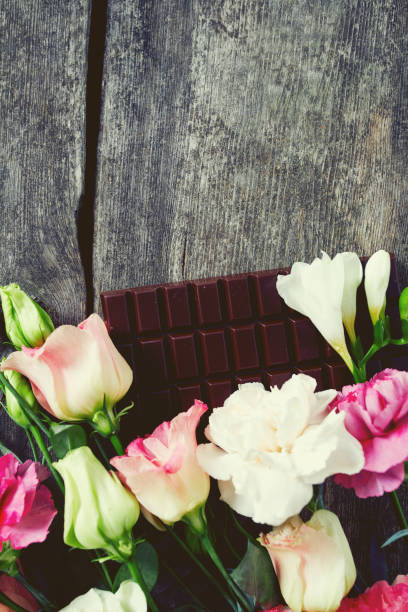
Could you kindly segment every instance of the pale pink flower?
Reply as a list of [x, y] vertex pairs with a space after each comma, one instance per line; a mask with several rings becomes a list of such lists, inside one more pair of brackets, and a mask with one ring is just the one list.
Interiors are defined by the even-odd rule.
[[30, 461], [20, 464], [11, 453], [0, 457], [0, 548], [3, 542], [9, 542], [13, 549], [22, 549], [35, 542], [42, 542], [46, 539], [50, 525], [55, 515], [56, 511], [50, 492], [46, 486], [40, 483], [49, 476], [48, 470], [40, 464]]
[[404, 463], [408, 458], [408, 372], [386, 369], [373, 377], [370, 381], [344, 387], [342, 391], [329, 407], [345, 413], [345, 427], [362, 444], [365, 460], [362, 471], [354, 475], [337, 474], [334, 481], [348, 488], [353, 488], [358, 497], [363, 498], [382, 495], [398, 488], [404, 479]]
[[386, 581], [379, 581], [356, 598], [347, 598], [343, 600], [337, 612], [406, 612], [408, 609], [408, 576], [398, 576], [391, 587]]
[[[11, 600], [29, 612], [37, 612], [41, 607], [31, 594], [14, 578], [6, 574], [0, 574], [0, 591], [4, 593]], [[13, 612], [13, 610], [3, 603], [0, 603], [0, 612]]]
[[111, 463], [119, 472], [120, 478], [132, 491], [144, 509], [165, 523], [173, 523], [179, 520], [187, 513], [204, 503], [209, 494], [209, 477], [199, 465], [196, 456], [196, 428], [201, 416], [207, 409], [206, 405], [197, 400], [188, 411], [179, 414], [169, 422], [162, 422], [149, 437], [135, 439], [126, 449], [126, 455], [112, 458]]
[[336, 515], [326, 510], [320, 510], [315, 512], [308, 522], [304, 524], [299, 516], [294, 516], [279, 527], [273, 529], [269, 534], [261, 536], [261, 542], [266, 547], [274, 566], [284, 600], [293, 612], [334, 612], [338, 607], [342, 599], [349, 591], [353, 585], [356, 577], [356, 572], [349, 545]]
[[105, 324], [98, 315], [93, 314], [77, 327], [70, 325], [61, 326], [51, 333], [40, 348], [30, 348], [22, 347], [21, 351], [11, 353], [1, 366], [2, 370], [12, 369], [19, 372], [30, 380], [36, 398], [43, 408], [61, 420], [72, 421], [87, 419], [94, 419], [96, 414], [103, 415], [107, 411], [113, 422], [113, 406], [125, 395], [131, 384], [133, 375], [130, 367], [114, 346], [107, 332]]

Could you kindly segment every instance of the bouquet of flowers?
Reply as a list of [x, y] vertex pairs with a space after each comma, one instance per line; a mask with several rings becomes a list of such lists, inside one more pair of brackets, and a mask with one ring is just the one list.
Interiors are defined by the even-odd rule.
[[[334, 511], [325, 507], [324, 482], [333, 475], [336, 484], [353, 490], [360, 499], [391, 494], [402, 528], [388, 537], [387, 546], [408, 535], [408, 525], [397, 491], [405, 479], [405, 463], [408, 459], [408, 372], [386, 369], [367, 380], [366, 364], [385, 345], [408, 345], [408, 287], [399, 298], [401, 335], [393, 338], [386, 308], [386, 293], [390, 275], [390, 254], [380, 250], [369, 259], [364, 270], [364, 286], [372, 327], [373, 345], [364, 347], [356, 329], [356, 293], [363, 279], [363, 266], [355, 253], [338, 253], [332, 260], [325, 253], [310, 264], [295, 262], [289, 274], [278, 276], [277, 289], [286, 304], [309, 318], [350, 369], [356, 384], [317, 392], [314, 378], [296, 373], [280, 387], [266, 390], [260, 382], [245, 383], [209, 415], [205, 433], [208, 442], [197, 444], [196, 430], [208, 407], [198, 398], [189, 409], [158, 425], [151, 435], [137, 437], [124, 450], [120, 437], [120, 421], [133, 406], [118, 407], [132, 384], [132, 370], [111, 341], [103, 321], [94, 313], [77, 326], [54, 326], [48, 314], [14, 283], [0, 289], [6, 332], [14, 350], [1, 362], [0, 379], [4, 410], [24, 430], [35, 460], [22, 461], [1, 442], [0, 447], [0, 610], [126, 611], [197, 610], [327, 612], [408, 610], [408, 576], [397, 576], [392, 585], [380, 580], [362, 592], [349, 543]], [[59, 527], [57, 514], [63, 518], [63, 541], [68, 548], [86, 551], [82, 561], [100, 569], [95, 585], [86, 592], [78, 592], [72, 602], [55, 602], [25, 577], [25, 549], [43, 542]], [[178, 584], [177, 597], [170, 597], [162, 586], [170, 580]], [[221, 504], [210, 493], [210, 477], [217, 481]], [[184, 570], [178, 563], [177, 548], [184, 557]]]

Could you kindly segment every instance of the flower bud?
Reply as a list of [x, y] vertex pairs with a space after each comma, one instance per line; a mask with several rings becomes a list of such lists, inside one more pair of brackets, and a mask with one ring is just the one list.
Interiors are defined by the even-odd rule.
[[338, 609], [342, 599], [353, 586], [356, 576], [356, 571], [350, 548], [337, 516], [328, 510], [318, 510], [306, 524], [298, 516], [294, 516], [262, 538], [261, 542], [267, 549], [273, 563], [284, 599], [293, 612], [333, 612]]
[[23, 346], [30, 347], [37, 347], [41, 346], [49, 335], [54, 329], [53, 324], [48, 314], [15, 283], [12, 283], [6, 286], [0, 287], [0, 295], [6, 330], [7, 335], [15, 347], [19, 349]]
[[131, 556], [133, 547], [131, 531], [139, 516], [139, 505], [136, 499], [121, 483], [114, 472], [108, 472], [94, 455], [89, 447], [84, 446], [68, 452], [64, 458], [53, 464], [64, 480], [65, 488], [64, 541], [68, 545], [76, 548], [89, 549], [102, 548], [109, 552], [114, 559], [122, 560]]
[[371, 256], [367, 262], [365, 269], [365, 278], [364, 283], [369, 312], [373, 325], [381, 318], [382, 319], [385, 317], [386, 293], [389, 281], [391, 265], [389, 253], [383, 250], [379, 250]]
[[401, 294], [399, 298], [399, 308], [403, 337], [407, 339], [408, 337], [408, 287], [405, 287]]
[[[39, 407], [39, 406], [35, 398], [30, 384], [28, 380], [18, 372], [11, 370], [7, 370], [3, 374], [17, 392], [29, 405], [33, 411], [37, 412]], [[10, 390], [5, 386], [4, 391], [6, 399], [6, 405], [5, 407], [10, 417], [20, 426], [26, 428], [30, 425], [30, 420], [26, 416], [16, 398]]]

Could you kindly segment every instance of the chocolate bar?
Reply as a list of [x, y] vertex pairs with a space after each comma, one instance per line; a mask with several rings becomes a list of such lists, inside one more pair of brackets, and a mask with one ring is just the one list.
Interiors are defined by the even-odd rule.
[[[106, 292], [101, 293], [103, 313], [111, 336], [120, 351], [133, 368], [134, 380], [126, 400], [134, 401], [137, 407], [137, 434], [146, 433], [163, 420], [172, 418], [179, 411], [187, 409], [197, 397], [213, 408], [222, 405], [224, 401], [240, 384], [251, 381], [260, 381], [268, 388], [275, 385], [281, 386], [294, 373], [302, 372], [315, 378], [318, 390], [329, 388], [339, 389], [345, 384], [352, 382], [351, 375], [342, 361], [325, 341], [309, 319], [288, 308], [278, 294], [276, 288], [277, 275], [290, 273], [288, 268], [275, 270]], [[385, 367], [408, 368], [408, 351], [400, 347], [388, 347], [380, 352], [371, 366], [370, 374]], [[395, 337], [400, 336], [398, 306], [399, 286], [394, 258], [388, 292], [387, 305]], [[372, 341], [372, 328], [363, 290], [361, 286], [358, 293], [358, 314], [356, 326], [366, 348]]]

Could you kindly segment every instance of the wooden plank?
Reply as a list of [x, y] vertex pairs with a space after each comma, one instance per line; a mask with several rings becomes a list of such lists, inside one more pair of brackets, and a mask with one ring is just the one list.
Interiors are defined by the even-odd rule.
[[[94, 274], [96, 301], [100, 290], [290, 265], [294, 260], [310, 260], [323, 249], [332, 254], [343, 249], [367, 255], [382, 247], [396, 253], [405, 282], [407, 278], [408, 253], [406, 248], [407, 141], [406, 113], [407, 109], [407, 6], [403, 0], [335, 0], [329, 1], [233, 0], [145, 2], [109, 2], [95, 219]], [[391, 509], [380, 515], [381, 499], [362, 504], [338, 488], [329, 488], [328, 496], [334, 509], [340, 510], [358, 562], [369, 575], [369, 537], [380, 516], [379, 535], [380, 542], [397, 527]], [[401, 552], [397, 563], [396, 548], [388, 553], [392, 574], [408, 570]]]
[[382, 246], [396, 253], [406, 280], [408, 257], [405, 238], [408, 226], [404, 196], [407, 188], [406, 143], [407, 72], [403, 59], [407, 44], [407, 9], [404, 1], [377, 0], [363, 3], [351, 1], [235, 2], [231, 0], [137, 3], [130, 1], [109, 3], [96, 212], [94, 266], [96, 295], [102, 289], [288, 265], [295, 259], [310, 260], [323, 248], [330, 253], [350, 248], [367, 255]]
[[[2, 146], [0, 205], [0, 283], [18, 282], [31, 295], [39, 299], [57, 324], [79, 322], [85, 315], [85, 287], [77, 239], [76, 215], [83, 188], [85, 149], [85, 104], [89, 0], [54, 1], [38, 0], [28, 3], [24, 0], [2, 0], [0, 44], [1, 68], [0, 103], [1, 112], [0, 139]], [[1, 417], [2, 440], [18, 452], [25, 439], [6, 417]]]

